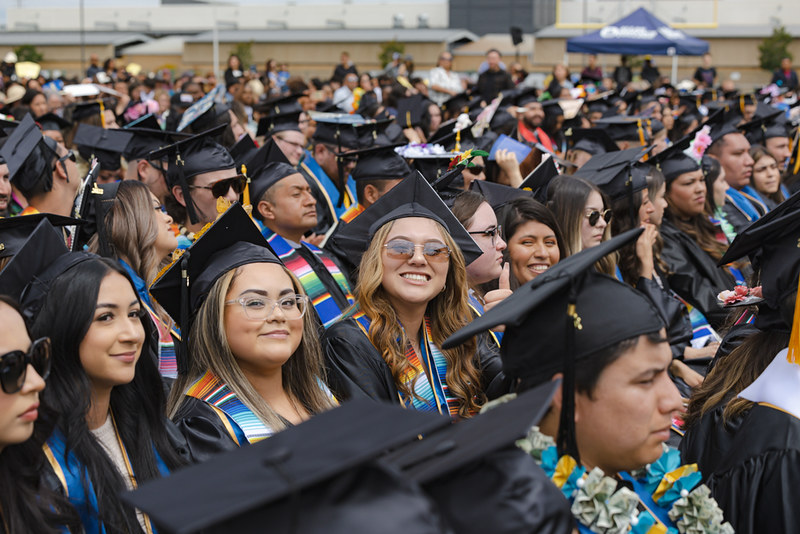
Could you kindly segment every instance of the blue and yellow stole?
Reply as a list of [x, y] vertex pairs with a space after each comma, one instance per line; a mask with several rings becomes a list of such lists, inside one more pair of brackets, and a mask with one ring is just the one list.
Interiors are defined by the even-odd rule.
[[348, 175], [342, 204], [339, 206], [340, 194], [335, 181], [329, 177], [308, 151], [306, 151], [306, 155], [299, 167], [305, 170], [307, 174], [315, 179], [320, 189], [324, 194], [326, 198], [327, 209], [334, 214], [336, 220], [352, 205], [357, 203], [354, 180]]
[[302, 242], [301, 246], [305, 247], [315, 255], [330, 274], [336, 283], [347, 301], [347, 306], [341, 308], [323, 282], [305, 258], [283, 238], [277, 234], [273, 234], [268, 240], [273, 250], [287, 268], [297, 276], [314, 307], [325, 329], [341, 317], [345, 310], [355, 302], [348, 283], [344, 275], [332, 260], [328, 257], [318, 248], [308, 243]]
[[[97, 497], [92, 482], [88, 477], [87, 469], [78, 459], [74, 452], [66, 450], [65, 438], [60, 429], [57, 428], [43, 446], [44, 453], [62, 487], [66, 497], [79, 514], [85, 531], [93, 533], [106, 533], [105, 526], [99, 521], [99, 511]], [[114, 421], [114, 430], [125, 461], [126, 470], [134, 488], [138, 486], [132, 465], [125, 446], [120, 437]], [[157, 451], [154, 450], [158, 468], [162, 476], [166, 477], [171, 473]], [[148, 516], [144, 515], [146, 530], [148, 534], [153, 534], [157, 530], [152, 526]]]
[[755, 202], [762, 207], [765, 214], [768, 211], [766, 206], [754, 198], [732, 188], [729, 188], [726, 192], [726, 197], [737, 209], [743, 213], [749, 222], [753, 222], [760, 218], [761, 214], [754, 205]]
[[[480, 317], [484, 312], [484, 304], [471, 288], [468, 292], [468, 305], [472, 310], [476, 317]], [[487, 331], [499, 348], [502, 342], [503, 332], [496, 332], [489, 330]]]

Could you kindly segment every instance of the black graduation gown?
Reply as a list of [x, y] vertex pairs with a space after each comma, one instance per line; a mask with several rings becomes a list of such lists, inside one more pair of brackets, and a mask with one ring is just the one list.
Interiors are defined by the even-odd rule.
[[722, 268], [717, 267], [713, 259], [688, 235], [678, 229], [669, 220], [664, 220], [661, 229], [664, 246], [661, 254], [662, 258], [667, 264], [671, 273], [668, 278], [671, 289], [690, 304], [702, 312], [711, 325], [715, 330], [723, 325], [728, 312], [718, 304], [717, 295], [722, 291], [732, 288], [735, 284], [734, 278]]
[[317, 225], [311, 232], [320, 235], [324, 235], [333, 226], [337, 219], [336, 213], [332, 212], [329, 206], [329, 202], [317, 179], [312, 175], [302, 166], [298, 166], [298, 172], [303, 175], [310, 187], [312, 195], [316, 201]]
[[339, 233], [346, 223], [340, 220], [336, 223], [336, 227], [326, 242], [323, 249], [336, 263], [340, 269], [348, 278], [348, 280], [353, 282], [357, 280], [357, 274], [358, 265], [354, 260], [360, 261], [360, 258], [354, 258], [350, 255], [335, 242], [336, 235]]
[[[361, 329], [356, 320], [349, 317], [336, 323], [325, 331], [322, 340], [327, 369], [328, 385], [338, 400], [344, 401], [356, 398], [366, 398], [393, 403], [399, 403], [398, 392], [391, 372], [381, 355]], [[478, 336], [478, 360], [482, 375], [485, 393], [491, 400], [508, 392], [497, 345], [485, 336]]]
[[715, 498], [733, 527], [738, 534], [792, 532], [800, 526], [800, 509], [796, 502], [797, 489], [800, 485], [800, 419], [778, 409], [758, 404], [741, 416], [725, 424], [722, 418], [723, 405], [705, 414], [697, 424], [686, 432], [680, 447], [682, 460], [686, 463], [696, 462]]
[[183, 400], [178, 412], [173, 419], [173, 421], [185, 439], [186, 445], [193, 460], [198, 463], [205, 462], [218, 453], [236, 449], [240, 446], [234, 441], [219, 415], [205, 402], [196, 398], [186, 396]]

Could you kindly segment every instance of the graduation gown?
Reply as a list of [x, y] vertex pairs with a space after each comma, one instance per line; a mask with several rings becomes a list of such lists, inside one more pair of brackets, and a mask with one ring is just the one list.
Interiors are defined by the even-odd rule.
[[305, 156], [298, 166], [299, 170], [311, 187], [312, 193], [317, 202], [317, 215], [318, 223], [313, 232], [319, 234], [325, 234], [331, 229], [339, 217], [343, 213], [352, 205], [357, 204], [354, 181], [349, 176], [343, 199], [340, 206], [340, 194], [336, 184], [325, 172], [307, 150]]
[[726, 199], [723, 208], [727, 221], [733, 226], [737, 234], [742, 232], [753, 222], [762, 216], [768, 211], [767, 207], [762, 204], [757, 200], [743, 192], [730, 188], [726, 193]]
[[666, 219], [661, 226], [661, 233], [664, 243], [662, 258], [667, 264], [671, 273], [668, 277], [669, 287], [683, 299], [700, 311], [714, 328], [719, 328], [725, 321], [728, 312], [717, 303], [718, 292], [732, 288], [735, 284], [735, 279], [722, 268], [717, 267], [713, 259], [688, 235], [678, 229]]
[[[326, 330], [322, 340], [326, 363], [329, 387], [338, 400], [343, 401], [355, 398], [366, 398], [392, 403], [400, 402], [395, 382], [389, 367], [381, 355], [364, 332], [356, 319], [348, 318], [336, 323]], [[496, 343], [483, 335], [478, 337], [477, 357], [482, 375], [484, 391], [490, 399], [508, 392]]]
[[196, 462], [201, 463], [222, 452], [236, 449], [248, 443], [242, 431], [223, 413], [216, 410], [210, 405], [199, 399], [186, 396], [173, 420], [186, 441], [188, 451]]
[[697, 462], [714, 497], [737, 533], [741, 534], [767, 532], [793, 532], [800, 524], [800, 510], [796, 503], [796, 492], [800, 484], [800, 419], [771, 405], [757, 404], [743, 415], [724, 424], [722, 417], [724, 406], [720, 406], [706, 413], [697, 424], [686, 432], [680, 447], [683, 459], [688, 462]]

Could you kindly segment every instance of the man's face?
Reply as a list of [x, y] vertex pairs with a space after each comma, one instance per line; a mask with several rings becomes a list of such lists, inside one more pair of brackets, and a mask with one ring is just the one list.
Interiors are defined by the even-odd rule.
[[[237, 175], [235, 169], [226, 169], [200, 174], [194, 177], [194, 182], [190, 187], [191, 197], [194, 202], [198, 218], [203, 223], [208, 223], [213, 222], [216, 218], [216, 198], [210, 188], [215, 184], [220, 181], [236, 177]], [[239, 196], [230, 186], [222, 197], [232, 202], [238, 200]], [[178, 201], [185, 206], [187, 199], [177, 196]]]
[[523, 106], [525, 110], [522, 116], [523, 121], [526, 126], [530, 128], [535, 128], [540, 127], [545, 117], [545, 115], [542, 104], [534, 101], [528, 103]]
[[97, 184], [106, 184], [115, 182], [120, 180], [124, 178], [121, 168], [116, 170], [101, 169], [98, 174], [97, 179]]
[[195, 102], [204, 96], [202, 89], [202, 87], [197, 83], [192, 82], [184, 86], [184, 91], [190, 94]]
[[264, 220], [280, 234], [292, 235], [303, 234], [317, 225], [316, 202], [307, 181], [299, 172], [279, 181], [271, 190], [269, 196], [272, 200], [270, 204], [274, 220]]
[[749, 184], [752, 174], [752, 170], [754, 162], [748, 151], [749, 151], [750, 145], [745, 136], [740, 133], [732, 133], [724, 136], [724, 138], [719, 141], [725, 143], [722, 147], [718, 158], [720, 163], [726, 174], [726, 180], [731, 187], [738, 190]]
[[350, 73], [352, 74], [348, 74], [345, 78], [345, 84], [351, 91], [355, 89], [357, 87], [358, 83], [358, 79], [357, 75]]
[[305, 137], [302, 132], [291, 130], [275, 133], [273, 138], [278, 146], [289, 161], [291, 165], [296, 166], [301, 160], [304, 154], [305, 144]]
[[143, 182], [162, 203], [169, 193], [166, 180], [167, 161], [161, 161], [149, 162], [145, 159], [136, 160], [129, 163], [126, 179], [136, 179]]
[[496, 70], [499, 68], [500, 60], [500, 55], [496, 52], [491, 52], [487, 54], [486, 59], [490, 70]]
[[682, 400], [667, 371], [672, 358], [669, 346], [666, 342], [653, 343], [645, 336], [640, 336], [635, 346], [625, 352], [601, 372], [591, 396], [580, 393], [576, 393], [575, 416], [576, 436], [582, 462], [587, 466], [600, 468], [607, 474], [639, 469], [659, 458], [662, 452], [662, 445], [669, 437], [673, 414], [682, 408]]
[[55, 140], [59, 145], [64, 146], [64, 140], [62, 132], [59, 130], [43, 130], [43, 135], [51, 138]]
[[780, 170], [784, 169], [791, 155], [790, 142], [789, 137], [772, 137], [765, 140], [765, 147], [769, 153], [773, 156], [778, 163]]
[[3, 163], [0, 166], [0, 213], [4, 213], [7, 211], [10, 201], [12, 190], [9, 178], [9, 173], [7, 164]]
[[[336, 154], [337, 148], [324, 145], [317, 145], [318, 149], [315, 152], [315, 159], [320, 166], [331, 179], [338, 182], [338, 167]], [[354, 160], [344, 161], [344, 169], [345, 173], [350, 173], [355, 164]], [[349, 147], [342, 147], [341, 152], [346, 152], [351, 150]]]

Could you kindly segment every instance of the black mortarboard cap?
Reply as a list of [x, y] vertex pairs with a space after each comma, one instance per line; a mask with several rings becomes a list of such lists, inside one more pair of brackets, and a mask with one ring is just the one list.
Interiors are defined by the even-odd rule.
[[251, 198], [254, 205], [258, 203], [265, 193], [269, 189], [281, 180], [289, 176], [301, 173], [298, 169], [288, 163], [282, 162], [269, 162], [255, 173], [252, 176], [250, 185], [251, 191]]
[[264, 143], [254, 152], [248, 153], [247, 157], [241, 159], [241, 162], [237, 161], [237, 170], [241, 171], [241, 166], [243, 163], [246, 167], [248, 176], [253, 176], [262, 168], [270, 162], [276, 162], [290, 164], [283, 152], [274, 140], [270, 139], [266, 139]]
[[84, 123], [80, 123], [73, 141], [82, 157], [88, 161], [95, 157], [99, 160], [102, 170], [117, 170], [121, 167], [120, 157], [133, 137], [133, 133], [120, 129], [107, 129]]
[[339, 407], [317, 415], [302, 424], [292, 427], [256, 444], [220, 455], [208, 462], [176, 472], [169, 477], [149, 482], [136, 492], [124, 495], [123, 499], [147, 513], [164, 532], [178, 534], [198, 532], [263, 532], [266, 524], [271, 532], [339, 533], [368, 531], [381, 524], [380, 530], [396, 533], [413, 531], [427, 533], [440, 532], [434, 513], [421, 513], [418, 501], [413, 502], [391, 484], [402, 484], [402, 477], [382, 479], [379, 486], [373, 477], [354, 478], [347, 475], [371, 464], [383, 453], [449, 424], [448, 419], [440, 416], [362, 400], [354, 400]]
[[480, 105], [482, 98], [479, 96], [472, 97], [468, 92], [463, 92], [449, 98], [442, 103], [441, 107], [443, 110], [455, 115], [468, 112], [477, 109]]
[[553, 116], [563, 116], [564, 112], [559, 99], [547, 99], [549, 100], [542, 101], [543, 109], [546, 115]]
[[171, 187], [176, 185], [182, 188], [190, 221], [195, 224], [199, 221], [191, 195], [188, 180], [197, 175], [227, 169], [234, 169], [235, 163], [227, 150], [212, 138], [222, 132], [228, 126], [223, 124], [211, 129], [181, 140], [150, 153], [148, 159], [155, 160], [166, 156], [170, 159], [167, 174], [167, 182]]
[[514, 105], [522, 107], [531, 102], [538, 102], [539, 91], [535, 88], [532, 87], [528, 88], [523, 88], [520, 90], [516, 91], [513, 97], [513, 101]]
[[298, 111], [302, 111], [302, 107], [297, 100], [305, 95], [301, 93], [284, 95], [265, 100], [256, 104], [254, 109], [264, 114], [272, 115]]
[[[256, 225], [239, 203], [235, 203], [213, 223], [187, 250], [156, 278], [150, 288], [150, 292], [178, 325], [184, 334], [181, 342], [186, 342], [193, 319], [193, 315], [199, 309], [215, 281], [229, 270], [250, 263], [280, 263]], [[178, 366], [180, 374], [188, 371], [188, 362], [179, 357]], [[178, 353], [186, 354], [185, 350]]]
[[[18, 300], [24, 288], [32, 278], [59, 256], [68, 252], [62, 233], [51, 224], [48, 216], [31, 215], [0, 220], [0, 242], [4, 247], [0, 252], [0, 257], [13, 256], [0, 274], [0, 293]], [[75, 224], [73, 219], [56, 217], [55, 220], [62, 225]], [[14, 219], [23, 219], [22, 224], [16, 223]]]
[[547, 194], [547, 190], [550, 183], [559, 173], [554, 157], [543, 158], [541, 163], [524, 179], [519, 188], [524, 190], [528, 190], [532, 192], [535, 199], [546, 204]]
[[739, 115], [732, 116], [723, 110], [718, 110], [711, 114], [705, 124], [709, 125], [711, 127], [709, 134], [712, 140], [712, 145], [726, 135], [739, 132], [737, 125], [741, 118]]
[[39, 184], [44, 191], [50, 191], [52, 187], [52, 162], [57, 154], [57, 144], [55, 140], [44, 136], [32, 117], [28, 114], [23, 118], [18, 127], [12, 130], [7, 140], [0, 149], [0, 154], [8, 166], [10, 181], [24, 191], [32, 190]]
[[[178, 140], [190, 137], [190, 134], [163, 130], [154, 115], [149, 114], [125, 126], [122, 130], [133, 134], [133, 136], [123, 152], [123, 156], [129, 161], [141, 159], [146, 159], [150, 153], [166, 146]], [[165, 155], [162, 159], [166, 159]]]
[[691, 133], [650, 159], [647, 163], [657, 167], [662, 173], [667, 183], [671, 182], [683, 174], [696, 171], [701, 168], [698, 162], [684, 152], [690, 145], [695, 136], [696, 131]]
[[646, 172], [635, 165], [648, 150], [641, 147], [635, 147], [629, 149], [596, 155], [589, 159], [584, 166], [574, 173], [574, 177], [580, 177], [594, 184], [613, 201], [624, 198], [647, 187]]
[[111, 249], [109, 245], [109, 238], [105, 228], [105, 219], [115, 200], [119, 186], [119, 182], [97, 185], [93, 183], [87, 185], [84, 191], [85, 202], [81, 202], [77, 215], [84, 224], [77, 228], [72, 243], [72, 250], [83, 250], [84, 246], [88, 244], [93, 235], [98, 234], [99, 255], [106, 257], [111, 257]]
[[443, 154], [434, 154], [422, 156], [411, 157], [405, 158], [410, 160], [409, 165], [412, 169], [417, 171], [423, 175], [429, 182], [434, 182], [444, 175], [447, 171], [453, 158], [457, 157], [458, 153], [445, 153]]
[[470, 190], [474, 191], [481, 194], [491, 206], [495, 210], [497, 210], [509, 202], [517, 198], [524, 197], [534, 198], [532, 192], [496, 183], [483, 180], [473, 180], [470, 185]]
[[74, 122], [92, 117], [92, 116], [101, 114], [101, 110], [105, 107], [105, 103], [100, 100], [88, 101], [78, 102], [70, 109], [72, 122]]
[[[41, 226], [40, 222], [46, 219], [51, 227], [61, 227], [72, 226], [81, 224], [80, 220], [48, 213], [35, 213], [37, 214], [14, 216], [16, 217], [0, 218], [0, 259], [10, 257], [16, 255], [29, 239], [37, 228]], [[63, 236], [61, 236], [61, 242], [65, 243]]]
[[404, 180], [381, 197], [333, 237], [336, 244], [356, 258], [360, 258], [371, 242], [372, 238], [380, 227], [393, 220], [408, 217], [422, 217], [431, 219], [441, 224], [450, 234], [461, 250], [467, 264], [481, 256], [483, 252], [435, 191], [422, 176], [416, 175]]
[[610, 108], [612, 107], [608, 97], [603, 97], [592, 100], [586, 102], [587, 109], [589, 113], [597, 112], [604, 113]]
[[482, 332], [500, 324], [506, 325], [501, 350], [504, 372], [510, 380], [520, 380], [523, 388], [531, 387], [550, 380], [555, 373], [563, 372], [563, 402], [557, 442], [560, 449], [578, 459], [578, 452], [574, 429], [574, 382], [575, 364], [623, 341], [660, 330], [663, 324], [657, 311], [645, 296], [615, 279], [593, 271], [592, 266], [601, 258], [636, 240], [644, 229], [634, 228], [594, 247], [586, 249], [564, 259], [537, 277], [518, 288], [511, 296], [445, 340], [442, 347], [451, 348]]
[[348, 155], [357, 156], [357, 161], [351, 175], [354, 180], [383, 180], [404, 179], [412, 175], [413, 171], [404, 158], [395, 152], [396, 145], [386, 145], [388, 146], [373, 147], [349, 153]]
[[311, 141], [327, 144], [337, 148], [341, 152], [356, 150], [360, 148], [366, 148], [369, 146], [362, 146], [360, 142], [360, 134], [359, 129], [366, 123], [362, 121], [357, 124], [350, 120], [345, 121], [336, 114], [330, 117], [323, 117], [315, 116], [314, 119], [317, 125]]
[[282, 131], [301, 131], [299, 125], [300, 117], [303, 112], [302, 108], [297, 110], [274, 114], [267, 115], [259, 120], [256, 136], [269, 136]]
[[611, 139], [606, 131], [598, 128], [574, 128], [565, 132], [565, 136], [572, 150], [580, 150], [588, 153], [592, 155], [596, 155], [620, 150], [617, 144]]
[[645, 119], [637, 117], [614, 115], [616, 116], [602, 118], [595, 121], [596, 127], [604, 129], [610, 138], [615, 141], [624, 140], [636, 140], [642, 145], [646, 145], [648, 141], [648, 135], [645, 128]]
[[426, 108], [431, 102], [419, 93], [412, 96], [400, 99], [397, 104], [397, 110], [396, 121], [404, 128], [411, 128], [422, 125], [422, 121]]
[[39, 125], [42, 131], [62, 130], [70, 127], [73, 124], [52, 112], [49, 112], [36, 118], [36, 121]]
[[767, 139], [778, 137], [790, 137], [789, 132], [789, 126], [785, 117], [785, 112], [781, 110], [777, 110], [767, 115], [756, 118], [750, 122], [739, 125], [739, 128], [751, 144], [758, 144], [765, 145]]
[[258, 148], [252, 138], [248, 135], [245, 135], [235, 143], [233, 147], [229, 148], [228, 151], [234, 161], [237, 171], [241, 169], [241, 165], [246, 164], [248, 160], [254, 156], [258, 149]]

